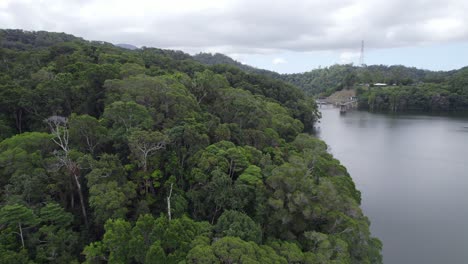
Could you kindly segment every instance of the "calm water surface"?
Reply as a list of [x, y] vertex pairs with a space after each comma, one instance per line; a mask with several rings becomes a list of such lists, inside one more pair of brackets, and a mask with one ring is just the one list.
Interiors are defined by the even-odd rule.
[[327, 142], [331, 151], [348, 169], [362, 195], [362, 208], [372, 222], [371, 229], [373, 234], [383, 241], [384, 264], [411, 264], [416, 263], [433, 264], [468, 264], [468, 117], [449, 117], [414, 115], [387, 115], [356, 111], [341, 115], [336, 108], [321, 108], [323, 118], [318, 126], [318, 135]]

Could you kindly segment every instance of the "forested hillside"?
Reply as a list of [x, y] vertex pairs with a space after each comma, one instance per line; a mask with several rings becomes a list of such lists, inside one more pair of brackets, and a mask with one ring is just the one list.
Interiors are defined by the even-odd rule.
[[260, 74], [277, 79], [281, 79], [281, 75], [275, 72], [263, 69], [256, 68], [239, 62], [223, 54], [217, 53], [213, 54], [209, 53], [198, 53], [200, 54], [193, 55], [193, 59], [203, 64], [208, 65], [220, 65], [222, 64], [235, 66], [240, 69], [248, 73]]
[[195, 61], [186, 53], [150, 48], [127, 50], [102, 42], [90, 42], [64, 34], [0, 29], [0, 263], [312, 263], [381, 263], [381, 243], [369, 233], [369, 222], [360, 209], [360, 195], [346, 169], [328, 153], [325, 143], [308, 134], [319, 117], [314, 100], [295, 87], [262, 75], [249, 74], [234, 67], [223, 65], [207, 66]]
[[[375, 111], [395, 112], [412, 111], [441, 112], [468, 110], [468, 69], [464, 68], [459, 70], [446, 72], [436, 72], [401, 66], [394, 66], [374, 65], [362, 67], [357, 67], [350, 65], [335, 65], [325, 68], [303, 73], [282, 75], [283, 80], [297, 86], [310, 95], [328, 96], [334, 92], [344, 89], [357, 89], [360, 108]], [[385, 87], [374, 87], [374, 83], [386, 83]]]
[[[312, 70], [308, 72], [291, 74], [275, 74], [265, 70], [261, 70], [239, 63], [224, 55], [216, 54], [200, 54], [195, 56], [197, 60], [208, 65], [225, 64], [234, 65], [247, 72], [254, 72], [284, 81], [298, 87], [308, 95], [323, 96], [328, 96], [337, 91], [344, 89], [357, 89], [359, 97], [359, 107], [365, 110], [391, 112], [418, 111], [433, 112], [463, 111], [468, 110], [468, 68], [446, 72], [442, 71], [436, 72], [398, 65], [391, 66], [379, 65], [373, 65], [362, 67], [350, 65], [338, 65]], [[387, 87], [372, 87], [376, 83], [386, 83]]]
[[383, 88], [372, 87], [365, 89], [358, 89], [359, 99], [359, 108], [373, 111], [396, 112], [414, 111], [435, 112], [443, 112], [468, 111], [468, 68], [464, 68], [457, 71], [446, 73], [446, 77], [441, 79], [437, 78], [414, 84], [410, 84], [382, 87]]

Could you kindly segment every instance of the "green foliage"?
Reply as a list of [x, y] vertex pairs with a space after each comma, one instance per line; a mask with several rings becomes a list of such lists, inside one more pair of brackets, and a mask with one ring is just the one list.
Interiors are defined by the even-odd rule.
[[169, 221], [163, 217], [155, 218], [150, 215], [141, 215], [133, 227], [130, 223], [122, 219], [108, 220], [105, 225], [105, 232], [102, 243], [93, 243], [86, 247], [84, 252], [88, 262], [98, 259], [107, 259], [110, 261], [121, 263], [128, 263], [133, 260], [139, 263], [158, 263], [158, 261], [164, 261], [167, 263], [178, 263], [186, 258], [187, 252], [192, 248], [192, 241], [201, 236], [209, 236], [211, 227], [206, 223], [200, 222], [196, 222], [186, 217], [179, 218]]
[[36, 260], [42, 262], [63, 263], [65, 262], [70, 263], [76, 261], [76, 254], [79, 252], [76, 247], [78, 243], [78, 234], [70, 228], [73, 220], [73, 216], [71, 213], [65, 212], [61, 206], [55, 203], [49, 203], [40, 209], [40, 217], [42, 225], [35, 235], [35, 239], [42, 242], [36, 247]]
[[262, 238], [262, 233], [260, 227], [248, 216], [242, 213], [237, 211], [227, 210], [220, 216], [214, 228], [215, 232], [220, 236], [227, 236], [238, 237], [246, 241], [253, 241], [260, 245]]
[[104, 119], [112, 129], [112, 136], [117, 139], [124, 138], [129, 135], [132, 129], [148, 129], [152, 127], [153, 121], [147, 109], [143, 106], [131, 101], [127, 102], [117, 101], [105, 108], [103, 116]]
[[259, 185], [257, 184], [262, 184], [262, 181], [261, 168], [258, 167], [254, 165], [251, 165], [245, 169], [243, 173], [239, 176], [238, 181], [239, 182], [254, 186]]
[[0, 142], [0, 185], [5, 192], [0, 192], [7, 200], [13, 196], [21, 196], [26, 202], [37, 202], [44, 198], [47, 193], [43, 191], [46, 186], [48, 177], [46, 167], [47, 152], [54, 150], [51, 144], [51, 136], [44, 133], [31, 132], [19, 134]]
[[77, 147], [80, 151], [89, 153], [93, 155], [106, 141], [108, 136], [108, 132], [106, 128], [100, 123], [98, 119], [88, 115], [80, 115], [72, 114], [69, 122], [70, 130], [70, 137], [72, 141]]
[[197, 72], [193, 79], [193, 84], [191, 87], [191, 91], [195, 96], [199, 104], [203, 102], [204, 103], [208, 103], [212, 102], [216, 98], [217, 94], [220, 89], [229, 87], [229, 83], [227, 81], [225, 77], [219, 74], [216, 74], [209, 70], [205, 70], [204, 72]]
[[177, 120], [181, 120], [185, 118], [194, 117], [198, 110], [198, 106], [194, 96], [189, 91], [179, 79], [176, 75], [169, 75], [153, 77], [142, 75], [132, 76], [123, 80], [110, 80], [106, 81], [105, 86], [108, 91], [108, 101], [114, 101], [119, 100], [126, 101], [131, 100], [137, 103], [140, 107], [145, 107], [157, 126], [165, 127], [172, 126]]
[[[435, 72], [406, 67], [399, 65], [392, 66], [376, 65], [361, 67], [349, 65], [334, 65], [326, 68], [313, 70], [309, 72], [294, 74], [286, 74], [279, 77], [285, 81], [294, 84], [310, 95], [328, 96], [334, 92], [342, 89], [357, 88], [360, 108], [375, 111], [396, 112], [415, 111], [436, 112], [459, 111], [468, 109], [468, 88], [467, 68], [448, 72]], [[373, 83], [387, 83], [387, 87], [374, 87]]]
[[414, 84], [420, 82], [428, 82], [439, 83], [444, 81], [450, 74], [450, 72], [434, 72], [407, 67], [400, 65], [389, 66], [381, 65], [372, 65], [363, 67], [359, 67], [348, 64], [349, 65], [333, 65], [329, 67], [316, 69], [305, 73], [287, 74], [281, 75], [280, 78], [285, 81], [299, 87], [308, 94], [315, 95], [323, 95], [327, 96], [336, 91], [343, 89], [349, 89], [359, 83], [369, 84], [380, 83], [385, 83], [391, 85], [405, 85]]
[[260, 246], [252, 242], [248, 242], [244, 241], [239, 238], [235, 237], [225, 237], [219, 240], [218, 240], [212, 244], [213, 251], [216, 256], [220, 259], [222, 263], [273, 263], [278, 264], [287, 263], [286, 259], [282, 257], [277, 255], [275, 251], [271, 248], [267, 246]]
[[291, 74], [286, 74], [281, 76], [282, 79], [299, 87], [307, 93], [312, 95], [313, 94], [328, 93], [329, 90], [333, 91], [351, 88], [356, 82], [356, 68], [351, 65], [335, 65], [321, 69], [318, 69], [303, 73]]
[[279, 75], [278, 73], [262, 69], [255, 68], [251, 66], [238, 62], [227, 56], [223, 54], [217, 53], [213, 54], [209, 53], [200, 53], [193, 56], [193, 59], [207, 65], [217, 65], [222, 64], [227, 65], [231, 65], [243, 70], [244, 71], [250, 73], [266, 75], [272, 77], [278, 77]]
[[147, 160], [157, 151], [165, 147], [169, 140], [165, 135], [158, 131], [151, 131], [135, 130], [128, 136], [129, 146], [133, 156], [137, 159], [139, 164], [143, 169], [145, 171], [147, 171]]
[[[109, 251], [108, 261], [112, 263], [129, 263], [131, 259], [131, 251], [129, 242], [131, 238], [131, 224], [125, 220], [119, 219], [114, 220], [108, 220], [105, 225], [106, 232], [103, 238], [103, 244]], [[92, 252], [97, 251], [98, 250], [93, 249]]]
[[186, 263], [189, 264], [207, 263], [208, 264], [217, 264], [222, 263], [214, 253], [212, 248], [211, 246], [203, 245], [197, 245], [188, 252], [186, 259]]
[[26, 226], [34, 226], [37, 222], [37, 218], [32, 211], [32, 210], [22, 205], [17, 204], [13, 205], [7, 205], [3, 206], [0, 210], [0, 223], [4, 224], [4, 225], [17, 228], [15, 227], [23, 226], [23, 228]]
[[73, 215], [70, 213], [64, 211], [62, 207], [58, 204], [53, 202], [49, 203], [48, 203], [43, 207], [41, 208], [40, 213], [40, 217], [42, 222], [51, 225], [65, 226], [69, 226], [73, 221]]
[[[125, 50], [104, 42], [90, 42], [64, 34], [7, 30], [0, 30], [2, 36], [0, 74], [0, 237], [0, 259], [6, 263], [76, 263], [84, 258], [86, 263], [381, 263], [381, 242], [370, 235], [369, 222], [359, 209], [360, 195], [346, 170], [328, 151], [325, 143], [308, 134], [320, 116], [314, 100], [295, 87], [280, 80], [284, 76], [246, 67], [223, 65], [203, 66], [186, 53], [152, 48]], [[348, 89], [363, 75], [347, 66], [325, 78], [341, 77], [333, 89]], [[453, 93], [460, 93], [458, 87], [466, 83], [462, 72], [446, 88]], [[56, 118], [66, 121], [48, 128], [44, 120]], [[213, 59], [227, 59], [216, 54]], [[52, 134], [43, 133], [52, 127]], [[394, 95], [391, 102], [399, 102]]]
[[129, 205], [131, 199], [135, 197], [135, 185], [131, 182], [121, 186], [115, 181], [108, 181], [110, 182], [93, 185], [89, 188], [89, 206], [94, 209], [95, 219], [97, 223], [104, 223], [107, 219], [124, 218], [128, 210], [126, 206]]
[[14, 133], [14, 129], [10, 127], [10, 126], [8, 123], [7, 118], [6, 118], [2, 115], [0, 115], [0, 142], [4, 139], [9, 137], [13, 135]]
[[454, 81], [452, 85], [442, 84], [421, 84], [413, 86], [397, 86], [378, 88], [373, 88], [367, 91], [362, 92], [359, 97], [359, 107], [363, 109], [367, 109], [371, 111], [400, 112], [411, 111], [442, 112], [462, 110], [468, 109], [468, 104], [467, 93], [464, 92], [463, 84], [458, 84]]

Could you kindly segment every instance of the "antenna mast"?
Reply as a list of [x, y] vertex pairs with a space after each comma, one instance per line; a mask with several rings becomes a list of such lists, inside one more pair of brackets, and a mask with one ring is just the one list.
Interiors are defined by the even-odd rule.
[[362, 68], [364, 65], [364, 40], [362, 40], [361, 43], [361, 49], [359, 61], [359, 64]]

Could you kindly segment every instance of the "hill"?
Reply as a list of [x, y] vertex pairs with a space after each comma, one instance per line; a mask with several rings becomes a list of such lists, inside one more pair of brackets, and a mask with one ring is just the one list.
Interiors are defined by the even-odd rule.
[[0, 205], [0, 259], [5, 263], [339, 263], [381, 263], [381, 242], [370, 235], [369, 222], [360, 209], [360, 195], [347, 171], [327, 150], [326, 144], [308, 133], [319, 116], [314, 100], [292, 85], [261, 75], [248, 73], [229, 65], [205, 66], [183, 52], [150, 48], [134, 50], [123, 49], [106, 42], [91, 42], [62, 33], [32, 32], [17, 30], [0, 30]]
[[456, 71], [444, 72], [437, 72], [398, 65], [389, 66], [383, 65], [373, 65], [362, 67], [354, 66], [350, 65], [333, 65], [328, 67], [312, 70], [308, 72], [293, 74], [286, 74], [282, 75], [282, 79], [287, 82], [297, 86], [309, 94], [330, 94], [335, 91], [348, 88], [360, 83], [364, 84], [385, 83], [391, 85], [410, 85], [424, 82], [439, 83], [443, 82]]
[[257, 68], [241, 63], [223, 54], [217, 53], [213, 54], [209, 53], [200, 53], [193, 56], [193, 59], [197, 61], [206, 65], [229, 65], [234, 66], [248, 73], [251, 73], [263, 75], [277, 79], [281, 79], [279, 74], [275, 72]]
[[[199, 61], [208, 65], [224, 64], [236, 67], [246, 72], [253, 72], [289, 83], [303, 90], [307, 95], [316, 96], [329, 96], [338, 91], [351, 89], [356, 90], [359, 98], [359, 108], [373, 111], [396, 112], [415, 111], [434, 112], [463, 111], [468, 110], [468, 72], [466, 68], [450, 71], [431, 71], [397, 65], [390, 66], [382, 65], [373, 65], [362, 67], [350, 65], [334, 65], [302, 73], [290, 74], [279, 74], [265, 70], [256, 69], [247, 65], [241, 64], [222, 54], [199, 54], [194, 57]], [[373, 87], [375, 83], [384, 83], [385, 87]]]
[[132, 50], [138, 49], [139, 48], [133, 45], [129, 44], [119, 43], [121, 44], [116, 44], [116, 46], [127, 49]]

